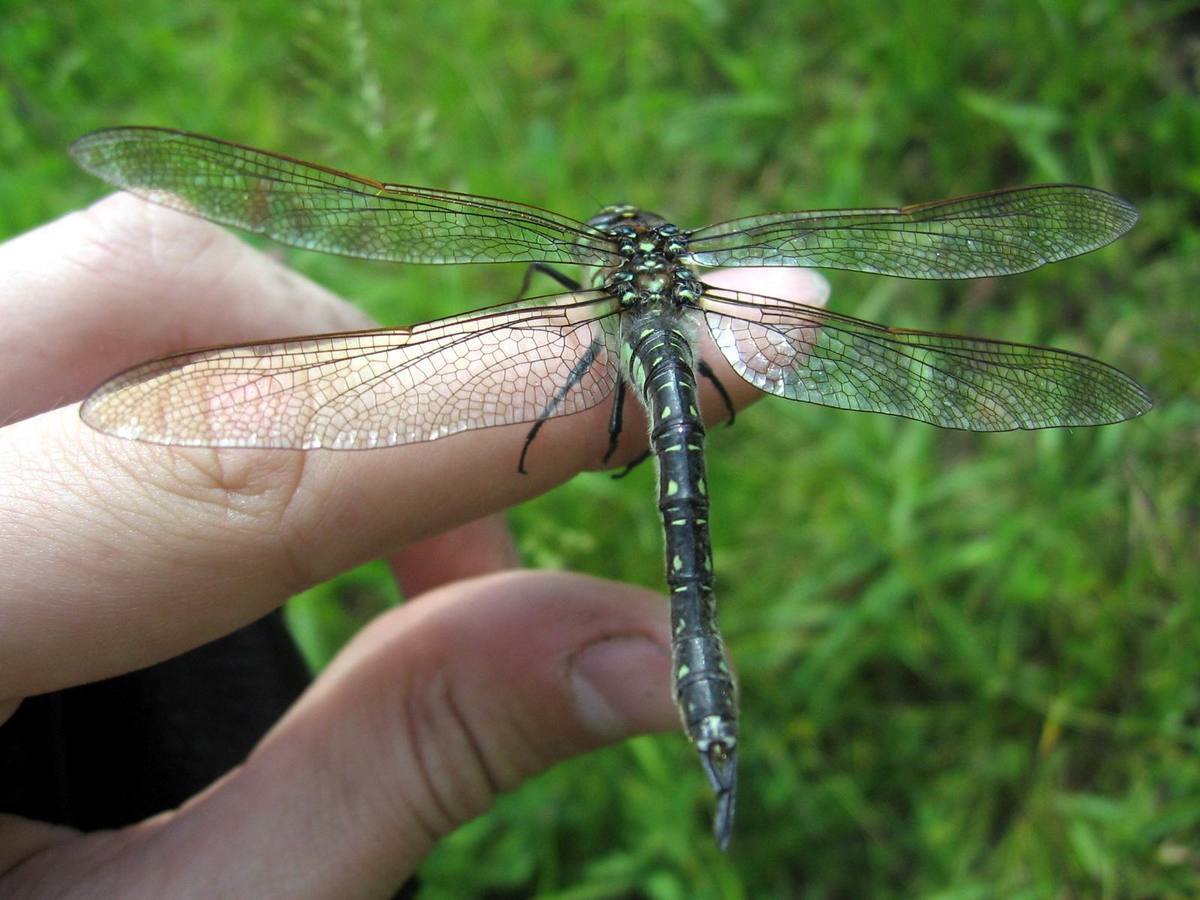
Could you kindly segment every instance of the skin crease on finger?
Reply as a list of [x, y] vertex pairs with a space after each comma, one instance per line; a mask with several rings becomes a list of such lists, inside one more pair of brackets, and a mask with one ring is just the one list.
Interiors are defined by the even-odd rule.
[[[9, 546], [32, 549], [0, 562], [0, 696], [16, 697], [100, 678], [160, 660], [228, 632], [268, 611], [297, 589], [362, 561], [458, 527], [495, 543], [498, 553], [485, 567], [510, 560], [494, 528], [465, 525], [561, 483], [582, 468], [595, 467], [607, 443], [605, 404], [586, 413], [549, 422], [534, 445], [527, 477], [515, 476], [515, 462], [529, 427], [493, 428], [398, 451], [316, 453], [168, 448], [105, 437], [83, 426], [74, 407], [43, 413], [0, 430], [0, 532]], [[40, 398], [8, 381], [31, 410], [1, 409], [7, 422], [64, 398], [77, 398], [93, 385], [90, 368], [107, 375], [133, 361], [187, 346], [331, 329], [311, 322], [358, 315], [261, 254], [208, 224], [121, 197], [102, 213], [145, 217], [151, 232], [140, 242], [135, 230], [110, 244], [96, 244], [62, 272], [62, 257], [31, 251], [32, 245], [0, 247], [0, 261], [24, 260], [0, 282], [0, 306], [40, 300], [40, 317], [60, 317], [62, 345], [27, 363], [27, 378], [50, 364], [80, 380], [62, 380]], [[244, 767], [182, 810], [95, 841], [89, 835], [75, 859], [89, 861], [178, 841], [176, 859], [200, 859], [188, 837], [242, 848], [227, 822], [262, 822], [261, 810], [285, 808], [277, 794], [250, 791], [264, 770], [261, 755], [288, 733], [327, 737], [330, 718], [307, 719], [303, 700]], [[580, 750], [578, 743], [547, 749], [537, 741], [545, 726], [528, 719], [499, 750], [478, 750], [464, 758], [497, 757], [465, 798], [451, 799], [460, 786], [432, 776], [429, 764], [411, 763], [438, 802], [427, 804], [414, 846], [485, 804], [494, 786], [508, 786], [546, 760]], [[706, 280], [819, 303], [821, 287], [796, 270], [741, 271], [729, 282], [722, 273], [707, 273]], [[71, 835], [62, 829], [0, 819], [0, 871], [36, 846], [48, 846]], [[195, 246], [208, 266], [225, 262], [222, 277], [196, 275], [172, 248], [176, 230], [208, 229]], [[352, 678], [374, 655], [359, 649], [405, 620], [399, 612], [372, 627], [347, 652], [343, 678]], [[236, 314], [250, 297], [288, 293], [319, 312], [309, 319], [275, 300], [265, 301], [262, 320]], [[702, 352], [741, 407], [756, 395], [709, 345]], [[644, 447], [644, 425], [631, 402], [618, 465]], [[93, 230], [96, 224], [69, 217], [20, 239], [63, 247], [55, 228]], [[587, 612], [604, 604], [576, 607], [583, 584], [576, 579], [553, 593], [554, 602]], [[504, 655], [484, 648], [476, 692], [499, 685], [490, 666]], [[509, 684], [501, 707], [521, 719], [521, 699], [538, 691]], [[615, 605], [590, 627], [604, 641], [620, 633]], [[723, 406], [704, 382], [701, 402], [709, 422], [725, 418]], [[657, 695], [667, 709], [668, 669], [660, 635]], [[207, 289], [216, 292], [201, 323], [183, 327]], [[660, 597], [651, 594], [656, 605], [633, 633], [641, 633], [651, 620], [664, 628]], [[454, 576], [434, 566], [417, 580], [427, 587]], [[468, 580], [435, 591], [454, 599], [477, 582]], [[149, 303], [177, 299], [183, 306], [148, 315]], [[589, 747], [622, 731], [594, 726]], [[528, 634], [542, 629], [516, 616], [508, 625]], [[445, 659], [459, 660], [467, 648], [452, 640]], [[263, 859], [296, 846], [274, 847], [268, 834]], [[361, 843], [345, 850], [351, 857], [373, 843], [356, 834]], [[282, 770], [290, 774], [306, 755], [298, 752]], [[297, 843], [314, 846], [328, 835], [311, 834]], [[389, 687], [410, 670], [389, 671]], [[790, 280], [773, 285], [763, 279], [783, 273]], [[150, 259], [139, 265], [136, 255], [148, 247]], [[611, 597], [630, 589], [608, 585]]]

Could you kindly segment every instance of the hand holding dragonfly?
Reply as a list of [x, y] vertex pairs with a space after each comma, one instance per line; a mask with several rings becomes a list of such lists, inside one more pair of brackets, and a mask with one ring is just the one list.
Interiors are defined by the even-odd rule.
[[[151, 356], [199, 345], [366, 327], [362, 313], [214, 226], [120, 195], [0, 246], [3, 369], [0, 378], [0, 461], [0, 693], [4, 718], [27, 696], [108, 677], [171, 657], [256, 619], [302, 588], [372, 556], [387, 556], [412, 604], [377, 619], [345, 650], [235, 774], [181, 809], [134, 828], [86, 835], [14, 817], [0, 820], [0, 894], [34, 883], [47, 894], [85, 885], [97, 894], [132, 895], [172, 871], [174, 894], [191, 888], [242, 896], [280, 892], [279, 872], [294, 875], [297, 895], [352, 894], [401, 881], [438, 837], [487, 808], [495, 794], [561, 759], [638, 732], [673, 728], [667, 627], [655, 592], [568, 574], [520, 572], [498, 512], [595, 464], [604, 451], [607, 410], [596, 408], [573, 427], [546, 428], [530, 477], [511, 477], [527, 428], [486, 429], [458, 441], [422, 445], [406, 456], [166, 448], [104, 438], [81, 423], [75, 402], [110, 372]], [[777, 291], [811, 300], [814, 280], [794, 271]], [[621, 451], [631, 458], [645, 432], [635, 422]], [[716, 419], [725, 412], [715, 395], [704, 400]], [[249, 864], [270, 857], [269, 871]]]

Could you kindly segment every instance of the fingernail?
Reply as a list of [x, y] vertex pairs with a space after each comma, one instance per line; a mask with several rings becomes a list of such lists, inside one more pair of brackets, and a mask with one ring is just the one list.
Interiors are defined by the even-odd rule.
[[622, 636], [599, 641], [587, 647], [574, 657], [571, 673], [571, 683], [581, 720], [600, 736], [608, 740], [616, 740], [636, 734], [669, 730], [675, 727], [675, 716], [670, 699], [670, 673], [669, 654], [660, 644], [641, 636]]

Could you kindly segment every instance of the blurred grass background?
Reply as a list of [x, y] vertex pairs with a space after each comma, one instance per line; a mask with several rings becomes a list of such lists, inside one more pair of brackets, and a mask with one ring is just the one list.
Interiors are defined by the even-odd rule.
[[[1093, 0], [961, 4], [681, 2], [387, 4], [378, 0], [8, 3], [0, 5], [0, 237], [17, 233], [97, 198], [105, 188], [71, 167], [64, 147], [85, 130], [127, 122], [198, 130], [392, 180], [510, 197], [582, 218], [604, 203], [630, 199], [687, 227], [767, 210], [895, 204], [1036, 181], [1078, 181], [1118, 192], [1140, 207], [1143, 222], [1117, 246], [1017, 278], [942, 285], [833, 273], [833, 308], [882, 322], [1062, 346], [1095, 355], [1132, 373], [1159, 398], [1153, 413], [1120, 427], [981, 436], [938, 431], [912, 422], [766, 400], [710, 440], [714, 540], [722, 623], [741, 676], [744, 739], [740, 823], [729, 855], [716, 853], [707, 832], [711, 800], [687, 742], [679, 734], [637, 740], [565, 765], [527, 785], [441, 846], [422, 870], [425, 895], [506, 897], [1193, 896], [1200, 894], [1200, 393], [1197, 389], [1197, 286], [1200, 282], [1200, 11], [1196, 3]], [[661, 586], [661, 547], [649, 466], [622, 482], [588, 474], [510, 514], [526, 562]], [[288, 261], [394, 325], [498, 302], [514, 294], [521, 272], [508, 267], [394, 267], [287, 250]], [[367, 616], [397, 599], [381, 566], [352, 572], [293, 601], [292, 622], [318, 664]]]

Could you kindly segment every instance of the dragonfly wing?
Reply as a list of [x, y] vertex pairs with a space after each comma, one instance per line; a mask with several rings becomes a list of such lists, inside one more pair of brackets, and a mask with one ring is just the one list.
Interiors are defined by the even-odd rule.
[[183, 352], [138, 365], [108, 381], [85, 400], [80, 413], [86, 424], [110, 434], [157, 443], [190, 446], [367, 449], [433, 440], [466, 430], [576, 413], [595, 405], [611, 393], [618, 373], [614, 318], [617, 302], [596, 292], [558, 295], [547, 305], [514, 305], [401, 329], [361, 331]]
[[1113, 423], [1140, 415], [1153, 405], [1149, 394], [1129, 376], [1097, 360], [1066, 351], [998, 341], [886, 327], [812, 307], [751, 294], [708, 289], [700, 302], [713, 340], [738, 375], [767, 393], [837, 408], [870, 411], [906, 417], [942, 427], [974, 431], [996, 431]]
[[293, 246], [356, 257], [416, 263], [549, 262], [604, 266], [621, 262], [609, 238], [595, 228], [555, 213], [518, 203], [446, 191], [390, 184], [213, 138], [169, 129], [121, 126], [84, 135], [71, 146], [72, 156], [84, 169], [110, 183], [159, 204], [264, 235]]
[[702, 266], [800, 266], [842, 269], [921, 279], [952, 279], [1013, 274], [1093, 250], [1112, 242], [1131, 228], [1138, 218], [1135, 209], [1122, 199], [1094, 188], [1071, 185], [1044, 185], [993, 192], [891, 209], [812, 211], [757, 216], [714, 225], [692, 232], [689, 239], [690, 260]]

